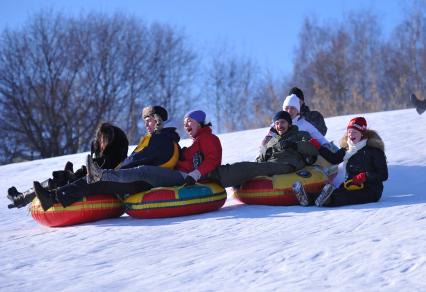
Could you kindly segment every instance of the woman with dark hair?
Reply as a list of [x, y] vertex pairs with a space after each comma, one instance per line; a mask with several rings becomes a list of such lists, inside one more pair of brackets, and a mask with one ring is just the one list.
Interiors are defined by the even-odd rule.
[[[96, 129], [95, 139], [91, 144], [91, 155], [96, 163], [101, 167], [107, 169], [116, 167], [127, 157], [128, 147], [129, 143], [125, 133], [120, 128], [109, 123], [103, 123]], [[73, 170], [73, 164], [68, 161], [64, 169], [65, 170], [53, 171], [52, 173], [52, 177], [42, 182], [41, 185], [49, 190], [52, 190], [75, 181], [86, 176], [87, 172], [85, 166], [83, 166], [75, 172]], [[10, 208], [21, 208], [32, 202], [36, 195], [33, 188], [21, 193], [14, 186], [9, 188], [7, 197], [14, 203], [7, 206]]]
[[117, 167], [121, 162], [127, 158], [128, 148], [129, 143], [125, 133], [119, 128], [109, 123], [102, 123], [98, 128], [96, 132], [96, 139], [92, 143], [91, 152], [92, 156], [98, 165], [104, 169], [108, 169]]

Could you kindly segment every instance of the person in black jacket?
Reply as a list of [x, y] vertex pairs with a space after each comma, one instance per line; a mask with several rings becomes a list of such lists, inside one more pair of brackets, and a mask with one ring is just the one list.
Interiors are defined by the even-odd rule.
[[307, 194], [304, 190], [300, 182], [296, 182], [293, 187], [300, 204], [305, 206], [311, 204], [315, 201], [315, 205], [320, 206], [339, 206], [353, 204], [361, 204], [375, 202], [380, 200], [383, 190], [383, 181], [386, 181], [388, 177], [388, 171], [383, 141], [375, 131], [367, 129], [367, 123], [364, 117], [357, 117], [350, 120], [346, 132], [341, 142], [342, 147], [335, 154], [326, 148], [319, 145], [318, 141], [311, 139], [311, 143], [319, 150], [319, 152], [325, 159], [334, 164], [339, 164], [339, 168], [338, 173], [331, 184], [327, 184], [319, 195]]
[[291, 88], [288, 95], [290, 96], [290, 95], [294, 94], [299, 98], [301, 103], [300, 108], [300, 116], [303, 117], [315, 127], [324, 136], [325, 136], [327, 132], [327, 128], [323, 115], [318, 111], [311, 111], [309, 107], [306, 105], [303, 92], [300, 88], [296, 87], [292, 87], [294, 88]]
[[[143, 109], [142, 116], [148, 133], [142, 138], [137, 146], [130, 156], [120, 163], [116, 169], [132, 169], [139, 166], [157, 166], [165, 168], [173, 169], [179, 158], [180, 148], [178, 143], [180, 138], [176, 131], [176, 128], [171, 127], [165, 128], [164, 123], [168, 118], [168, 113], [162, 106], [151, 106]], [[52, 207], [54, 203], [59, 203], [64, 207], [69, 206], [87, 196], [101, 194], [107, 194], [116, 195], [118, 198], [123, 199], [132, 194], [148, 190], [153, 187], [148, 183], [141, 180], [135, 180], [130, 182], [121, 177], [117, 176], [113, 180], [107, 181], [101, 181], [93, 183], [87, 183], [86, 177], [61, 187], [50, 191], [42, 187], [40, 183], [34, 181], [34, 189], [43, 209], [47, 210]]]
[[[118, 127], [109, 123], [103, 123], [97, 128], [95, 138], [91, 144], [91, 155], [96, 163], [101, 167], [105, 169], [115, 168], [122, 161], [127, 157], [129, 143], [126, 135], [121, 128]], [[74, 172], [72, 163], [68, 161], [65, 166], [64, 170], [52, 171], [52, 177], [42, 182], [41, 185], [49, 190], [51, 190], [66, 185], [86, 176], [87, 172], [84, 164], [81, 168]], [[13, 202], [8, 205], [8, 208], [21, 208], [32, 202], [36, 195], [33, 188], [23, 192], [19, 192], [13, 185], [8, 191], [7, 197]]]

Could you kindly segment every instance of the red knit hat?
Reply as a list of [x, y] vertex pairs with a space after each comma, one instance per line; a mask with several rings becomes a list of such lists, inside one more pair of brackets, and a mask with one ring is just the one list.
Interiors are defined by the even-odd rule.
[[356, 117], [352, 119], [351, 119], [348, 124], [347, 129], [351, 129], [349, 128], [355, 129], [361, 132], [365, 132], [367, 128], [367, 121], [362, 117]]

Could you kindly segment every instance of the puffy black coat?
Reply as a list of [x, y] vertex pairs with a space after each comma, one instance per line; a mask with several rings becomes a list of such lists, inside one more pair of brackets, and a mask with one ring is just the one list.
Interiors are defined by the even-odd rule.
[[122, 162], [120, 166], [121, 169], [135, 167], [141, 165], [150, 165], [168, 167], [165, 165], [169, 165], [169, 168], [173, 168], [177, 161], [180, 148], [178, 143], [181, 138], [174, 127], [168, 127], [156, 131], [143, 137], [131, 155]]
[[[345, 180], [351, 179], [356, 175], [362, 172], [366, 172], [366, 181], [364, 184], [366, 189], [373, 195], [378, 196], [378, 200], [382, 194], [383, 188], [383, 181], [386, 181], [388, 177], [388, 171], [385, 153], [384, 152], [384, 144], [381, 138], [375, 131], [369, 130], [364, 134], [367, 140], [367, 145], [361, 149], [349, 159], [346, 165], [346, 176]], [[342, 138], [341, 145], [342, 146], [335, 154], [325, 147], [321, 147], [319, 151], [322, 156], [331, 163], [338, 164], [342, 162], [347, 149], [347, 137], [346, 135]]]

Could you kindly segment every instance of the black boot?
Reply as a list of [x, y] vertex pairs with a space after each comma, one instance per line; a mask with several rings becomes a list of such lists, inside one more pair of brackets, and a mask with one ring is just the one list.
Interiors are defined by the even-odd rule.
[[24, 197], [22, 193], [18, 192], [16, 188], [14, 186], [10, 188], [9, 187], [7, 198], [12, 201], [12, 204], [9, 204], [8, 207], [9, 209], [14, 208], [18, 208], [22, 207], [26, 205], [24, 202]]
[[55, 202], [53, 193], [43, 188], [39, 182], [35, 181], [33, 183], [33, 187], [36, 195], [39, 200], [42, 207], [44, 211], [46, 211], [52, 207]]
[[26, 191], [22, 193], [18, 191], [15, 187], [12, 187], [8, 189], [8, 193], [7, 198], [13, 202], [13, 204], [9, 204], [8, 207], [9, 209], [14, 208], [19, 208], [24, 207], [30, 203], [31, 203], [34, 198], [35, 198], [35, 194], [32, 189]]
[[64, 171], [68, 171], [72, 173], [74, 172], [73, 169], [73, 163], [69, 161], [68, 161], [65, 166], [64, 169]]
[[292, 186], [293, 191], [295, 194], [298, 201], [301, 206], [309, 206], [309, 198], [304, 188], [304, 187], [300, 181], [296, 181]]
[[13, 186], [8, 189], [8, 193], [7, 198], [13, 202], [15, 197], [16, 197], [22, 194], [23, 193], [18, 192], [18, 189], [17, 191], [16, 187]]
[[419, 100], [415, 94], [412, 94], [410, 97], [410, 99], [412, 103], [415, 107], [418, 114], [421, 114], [426, 111], [426, 100]]

